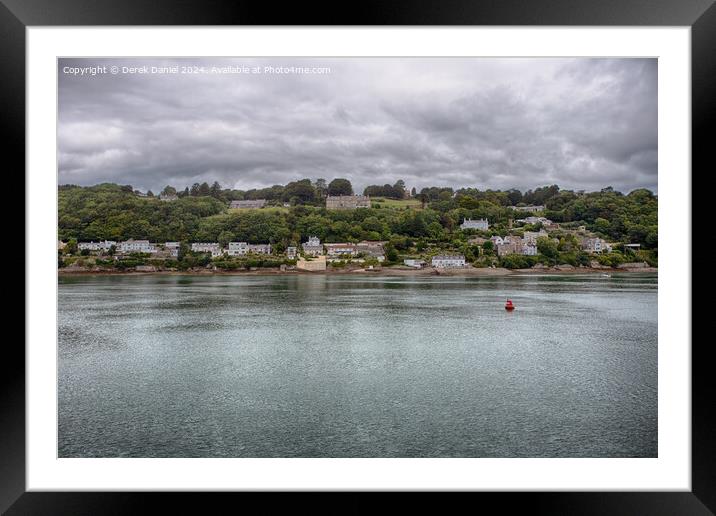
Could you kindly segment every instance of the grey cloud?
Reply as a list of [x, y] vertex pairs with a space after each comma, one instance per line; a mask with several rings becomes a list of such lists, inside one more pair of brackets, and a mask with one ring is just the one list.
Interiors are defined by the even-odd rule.
[[[657, 190], [657, 63], [652, 59], [320, 58], [237, 58], [143, 59], [62, 59], [59, 64], [59, 182], [86, 185], [109, 181], [157, 191], [168, 183], [180, 188], [197, 181], [218, 181], [225, 186], [244, 188], [268, 186], [306, 177], [349, 177], [357, 188], [404, 179], [409, 187], [436, 185], [526, 189], [556, 183], [565, 188], [593, 190], [609, 185], [624, 191], [645, 187]], [[329, 66], [330, 75], [100, 75], [79, 77], [61, 73], [64, 66], [123, 65], [152, 65], [193, 64], [207, 66], [246, 65]]]

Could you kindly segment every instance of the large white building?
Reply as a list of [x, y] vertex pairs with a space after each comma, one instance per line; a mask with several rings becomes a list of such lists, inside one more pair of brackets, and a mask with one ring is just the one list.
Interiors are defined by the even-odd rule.
[[432, 267], [437, 268], [454, 268], [465, 267], [466, 263], [464, 255], [437, 255], [432, 258]]
[[259, 254], [271, 254], [271, 244], [261, 244], [253, 245], [246, 242], [229, 242], [227, 253], [230, 256], [242, 256], [250, 253]]
[[487, 219], [479, 219], [475, 220], [469, 219], [465, 219], [461, 226], [460, 226], [462, 230], [469, 229], [486, 230], [490, 227]]
[[118, 250], [122, 253], [131, 253], [135, 252], [142, 253], [157, 253], [156, 245], [152, 244], [147, 240], [138, 240], [130, 239], [123, 242], [118, 243]]
[[78, 250], [102, 251], [106, 251], [110, 249], [110, 247], [114, 245], [116, 247], [117, 242], [105, 240], [96, 242], [93, 241], [89, 242], [84, 242], [78, 243]]
[[357, 254], [357, 245], [350, 243], [332, 243], [330, 244], [325, 244], [326, 249], [328, 257], [335, 257], [352, 256]]

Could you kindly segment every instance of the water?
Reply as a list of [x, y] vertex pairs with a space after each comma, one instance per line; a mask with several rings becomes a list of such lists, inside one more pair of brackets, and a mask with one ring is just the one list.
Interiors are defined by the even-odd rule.
[[[657, 457], [657, 278], [646, 273], [611, 276], [431, 277], [367, 277], [327, 275], [225, 276], [103, 276], [59, 278], [59, 457]], [[509, 296], [518, 308], [510, 314], [502, 307]]]

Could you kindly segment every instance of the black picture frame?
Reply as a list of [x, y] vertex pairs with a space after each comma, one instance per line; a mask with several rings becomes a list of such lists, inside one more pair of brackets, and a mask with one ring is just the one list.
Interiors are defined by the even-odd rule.
[[[28, 26], [200, 25], [454, 25], [691, 26], [692, 55], [692, 170], [705, 176], [716, 116], [716, 7], [713, 0], [494, 0], [392, 1], [367, 0], [343, 4], [323, 2], [288, 2], [280, 7], [268, 2], [204, 0], [0, 0], [0, 95], [3, 159], [17, 170], [25, 170], [25, 31]], [[706, 339], [692, 344], [692, 492], [472, 493], [468, 505], [478, 509], [497, 503], [504, 511], [516, 508], [548, 514], [713, 514], [716, 510], [716, 458], [714, 432], [714, 382]], [[25, 349], [20, 343], [6, 338], [0, 381], [0, 510], [10, 514], [131, 514], [148, 509], [147, 501], [160, 502], [167, 511], [171, 502], [179, 513], [209, 512], [206, 503], [233, 503], [241, 495], [243, 504], [259, 495], [226, 493], [210, 498], [206, 495], [190, 497], [188, 493], [95, 493], [25, 492]], [[279, 505], [290, 504], [292, 512], [303, 509], [315, 512], [323, 508], [342, 513], [372, 512], [383, 507], [383, 498], [369, 493], [353, 493], [338, 499], [305, 495], [262, 497], [263, 512], [270, 512]], [[453, 503], [465, 503], [464, 496], [432, 500], [444, 512]], [[404, 510], [412, 503], [426, 509], [426, 501], [422, 493], [401, 501]], [[687, 346], [691, 342], [670, 343]], [[691, 266], [698, 266], [698, 256]]]

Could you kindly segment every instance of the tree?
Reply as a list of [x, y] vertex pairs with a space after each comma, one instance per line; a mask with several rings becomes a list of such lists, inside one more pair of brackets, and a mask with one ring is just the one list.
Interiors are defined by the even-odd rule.
[[189, 192], [191, 196], [195, 197], [200, 195], [200, 184], [198, 183], [194, 183], [191, 187], [190, 192]]
[[311, 183], [310, 179], [305, 179], [293, 182], [292, 182], [285, 186], [281, 198], [284, 201], [290, 201], [294, 204], [306, 204], [314, 202], [316, 199], [316, 191], [314, 187]]
[[75, 254], [77, 251], [78, 247], [78, 243], [76, 238], [70, 238], [67, 243], [64, 249], [64, 251], [68, 254]]
[[334, 196], [349, 195], [353, 195], [353, 190], [351, 182], [349, 180], [342, 178], [338, 178], [331, 181], [328, 186], [328, 195]]
[[164, 188], [160, 193], [160, 195], [169, 196], [178, 194], [175, 188], [169, 185], [168, 185], [164, 187]]
[[147, 197], [154, 197], [154, 193], [150, 190], [148, 190], [147, 193]]
[[222, 231], [218, 236], [217, 240], [219, 244], [223, 247], [227, 246], [229, 242], [233, 241], [234, 236], [232, 232], [228, 231]]
[[539, 237], [537, 240], [537, 248], [539, 253], [548, 258], [555, 259], [559, 256], [558, 244], [550, 238], [546, 237]]
[[328, 188], [326, 180], [322, 178], [318, 178], [315, 182], [316, 197], [320, 200], [324, 199]]
[[222, 192], [222, 188], [220, 184], [216, 181], [215, 181], [210, 188], [209, 193], [210, 196], [216, 198], [220, 198]]
[[395, 195], [397, 199], [401, 199], [405, 197], [405, 182], [401, 179], [399, 179], [392, 187]]
[[510, 201], [511, 205], [516, 205], [521, 202], [522, 202], [522, 193], [517, 189], [510, 189], [507, 193], [509, 201]]
[[202, 196], [209, 196], [210, 192], [210, 187], [207, 182], [203, 182], [199, 187], [199, 195]]

